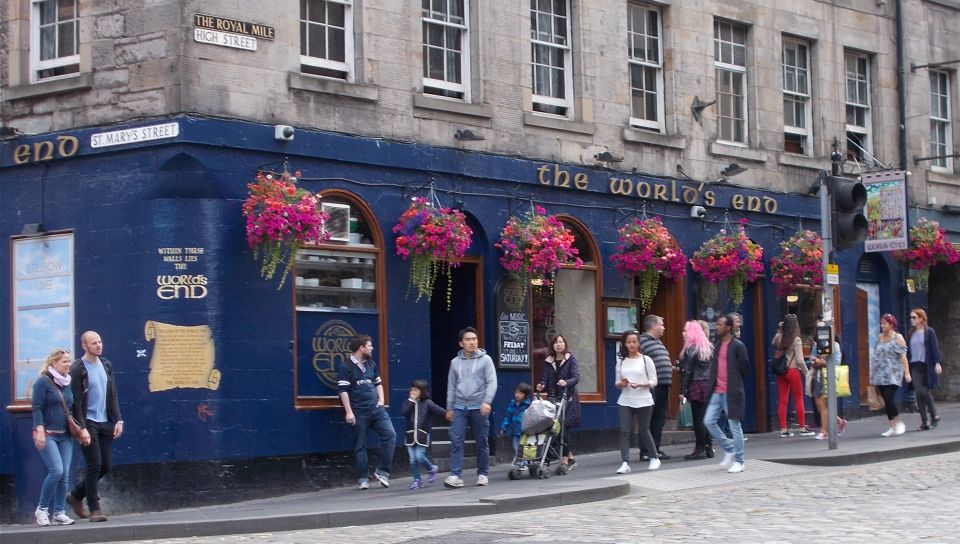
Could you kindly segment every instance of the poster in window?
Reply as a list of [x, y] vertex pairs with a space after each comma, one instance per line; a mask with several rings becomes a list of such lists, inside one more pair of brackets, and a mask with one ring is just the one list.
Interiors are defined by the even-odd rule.
[[501, 280], [496, 289], [497, 341], [498, 352], [497, 357], [498, 368], [525, 369], [530, 369], [530, 329], [529, 306], [527, 298], [528, 289], [522, 284], [517, 276], [512, 274], [507, 274]]
[[58, 348], [72, 349], [74, 344], [73, 285], [73, 234], [63, 234], [19, 239], [14, 241], [14, 288], [13, 292], [14, 314], [14, 401], [25, 401], [31, 398], [33, 384], [48, 354]]

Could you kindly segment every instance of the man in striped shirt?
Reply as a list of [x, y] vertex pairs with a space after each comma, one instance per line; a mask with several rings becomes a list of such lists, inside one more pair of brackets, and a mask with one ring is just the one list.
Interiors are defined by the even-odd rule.
[[[656, 455], [663, 461], [671, 458], [661, 450], [661, 441], [663, 428], [667, 417], [669, 392], [672, 384], [673, 369], [670, 356], [667, 349], [661, 340], [665, 328], [663, 318], [652, 314], [645, 317], [643, 323], [644, 332], [640, 337], [640, 351], [653, 360], [657, 373], [657, 384], [652, 392], [654, 399], [654, 404], [650, 424], [650, 431], [657, 449]], [[650, 453], [641, 451], [641, 460], [646, 460]]]

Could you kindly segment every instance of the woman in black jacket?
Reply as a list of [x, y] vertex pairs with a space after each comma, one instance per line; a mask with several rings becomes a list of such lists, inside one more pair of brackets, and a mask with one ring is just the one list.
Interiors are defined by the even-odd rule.
[[921, 419], [921, 424], [917, 431], [924, 431], [937, 427], [940, 420], [931, 390], [939, 386], [939, 376], [942, 371], [942, 358], [936, 333], [933, 328], [929, 326], [926, 312], [919, 308], [913, 308], [910, 313], [911, 328], [908, 337], [907, 354], [912, 382], [917, 398], [918, 409]]
[[569, 430], [576, 427], [581, 423], [581, 408], [576, 388], [580, 378], [579, 368], [576, 357], [569, 351], [564, 335], [558, 334], [551, 339], [551, 346], [545, 361], [545, 373], [543, 378], [536, 386], [537, 392], [546, 392], [549, 398], [558, 400], [565, 393], [567, 401], [563, 424], [563, 439], [561, 464], [556, 468], [556, 473], [562, 475], [576, 468], [577, 463], [571, 448], [572, 438]]
[[73, 405], [73, 396], [70, 386], [71, 378], [69, 372], [71, 362], [70, 351], [66, 349], [56, 349], [48, 356], [33, 386], [32, 395], [33, 423], [33, 439], [42, 459], [48, 468], [48, 472], [43, 482], [38, 506], [34, 514], [38, 525], [68, 525], [76, 522], [65, 514], [65, 510], [74, 440], [69, 431], [66, 417]]
[[687, 461], [714, 457], [711, 437], [704, 424], [704, 417], [711, 393], [710, 386], [710, 368], [713, 362], [714, 348], [704, 332], [706, 323], [691, 320], [686, 322], [683, 332], [684, 345], [680, 360], [681, 378], [681, 402], [690, 402], [696, 441], [694, 451], [684, 457]]

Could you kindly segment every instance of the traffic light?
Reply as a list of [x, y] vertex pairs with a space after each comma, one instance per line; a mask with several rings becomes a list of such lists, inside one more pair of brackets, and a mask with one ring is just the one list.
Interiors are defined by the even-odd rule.
[[834, 248], [843, 249], [855, 246], [862, 242], [866, 237], [868, 228], [868, 222], [863, 212], [867, 197], [866, 187], [859, 180], [837, 176], [830, 176], [830, 187], [832, 223], [832, 243]]

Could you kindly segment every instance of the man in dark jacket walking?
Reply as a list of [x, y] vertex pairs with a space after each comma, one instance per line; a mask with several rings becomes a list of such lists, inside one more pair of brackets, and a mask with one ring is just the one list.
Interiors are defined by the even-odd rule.
[[[742, 342], [734, 337], [735, 318], [732, 313], [717, 318], [717, 342], [715, 346], [716, 362], [710, 370], [710, 381], [713, 391], [704, 417], [705, 423], [713, 438], [715, 444], [720, 444], [726, 453], [719, 466], [731, 473], [738, 473], [744, 471], [744, 443], [741, 422], [745, 413], [745, 396], [744, 379], [749, 369], [749, 362], [746, 347]], [[724, 413], [729, 422], [733, 438], [728, 438], [719, 427], [718, 420]]]
[[[81, 448], [86, 462], [85, 476], [67, 496], [67, 500], [80, 518], [89, 518], [91, 522], [100, 522], [108, 520], [102, 511], [98, 491], [98, 481], [108, 473], [110, 468], [112, 442], [123, 434], [124, 428], [119, 406], [117, 390], [110, 361], [102, 357], [103, 344], [99, 333], [88, 331], [81, 336], [81, 344], [84, 352], [81, 358], [73, 362], [70, 369], [71, 387], [75, 401], [73, 405], [73, 416], [89, 434], [90, 442]], [[83, 507], [83, 498], [87, 500], [89, 513]]]

